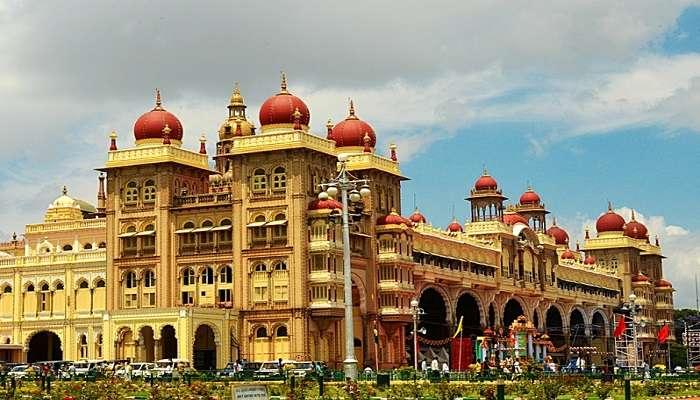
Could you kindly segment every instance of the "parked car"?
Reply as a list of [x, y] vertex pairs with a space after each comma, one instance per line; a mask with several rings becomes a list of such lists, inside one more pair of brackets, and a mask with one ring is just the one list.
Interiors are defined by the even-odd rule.
[[32, 366], [25, 364], [21, 365], [18, 365], [12, 368], [12, 370], [8, 373], [8, 377], [15, 377], [15, 379], [28, 379], [40, 374], [40, 369], [36, 366]]
[[[141, 378], [145, 379], [149, 378], [152, 374], [153, 369], [157, 367], [155, 363], [130, 363], [132, 370], [131, 372], [132, 378]], [[126, 377], [126, 370], [124, 366], [117, 369], [117, 371], [113, 374], [117, 377], [123, 378]]]
[[173, 358], [174, 359], [161, 359], [156, 362], [156, 367], [151, 370], [152, 374], [157, 377], [167, 376], [171, 376], [173, 370], [179, 367], [183, 367], [186, 372], [191, 373], [195, 372], [191, 366], [189, 360]]
[[229, 362], [223, 369], [217, 372], [217, 375], [221, 377], [233, 377], [237, 371], [236, 363], [234, 362]]
[[293, 375], [301, 377], [305, 376], [308, 373], [314, 372], [314, 364], [310, 361], [295, 361], [292, 363], [294, 367], [291, 372]]
[[[280, 374], [280, 369], [277, 361], [269, 361], [263, 363], [257, 373], [258, 376], [265, 377]], [[282, 364], [283, 370], [285, 365], [290, 364], [295, 362], [292, 360], [282, 360]]]
[[101, 373], [106, 365], [106, 361], [102, 360], [81, 360], [72, 364], [74, 368], [75, 374], [77, 376], [86, 376], [89, 374]]

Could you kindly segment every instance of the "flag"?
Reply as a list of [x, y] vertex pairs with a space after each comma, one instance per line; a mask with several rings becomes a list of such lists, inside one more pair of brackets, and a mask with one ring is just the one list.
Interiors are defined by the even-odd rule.
[[621, 315], [618, 320], [617, 325], [614, 331], [613, 336], [616, 338], [622, 335], [626, 328], [625, 318], [624, 315]]
[[659, 330], [658, 335], [658, 340], [660, 344], [661, 344], [665, 343], [670, 334], [670, 329], [668, 325], [664, 324], [664, 326]]
[[463, 327], [463, 316], [460, 316], [460, 319], [457, 327], [455, 332], [453, 336], [453, 339], [457, 337], [462, 331]]
[[375, 327], [373, 330], [375, 344], [379, 345], [379, 333], [377, 329]]

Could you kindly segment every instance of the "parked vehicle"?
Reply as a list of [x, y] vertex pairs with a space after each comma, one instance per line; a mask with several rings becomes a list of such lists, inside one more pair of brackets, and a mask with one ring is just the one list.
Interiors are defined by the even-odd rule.
[[217, 372], [217, 375], [221, 377], [233, 377], [237, 371], [236, 363], [234, 362], [229, 362], [223, 369]]
[[[280, 374], [279, 361], [269, 361], [262, 363], [261, 368], [257, 371], [257, 375], [264, 377]], [[295, 362], [292, 360], [282, 360], [282, 370], [284, 370], [284, 366]]]
[[[140, 378], [147, 379], [152, 375], [152, 371], [156, 368], [156, 363], [130, 363], [132, 369], [131, 374], [133, 379]], [[125, 366], [117, 369], [117, 371], [113, 374], [117, 377], [124, 378], [126, 377], [126, 371]]]
[[309, 373], [314, 372], [314, 364], [310, 361], [295, 361], [292, 363], [294, 367], [291, 371], [292, 374], [296, 376], [302, 377]]
[[182, 367], [186, 372], [190, 373], [194, 372], [189, 360], [173, 358], [174, 359], [161, 359], [156, 362], [156, 367], [151, 370], [152, 374], [157, 377], [168, 376], [172, 376], [173, 370], [179, 368], [177, 367]]
[[8, 374], [9, 377], [15, 377], [15, 379], [29, 379], [40, 374], [40, 369], [36, 366], [32, 366], [25, 364], [21, 365], [18, 365], [12, 368], [12, 369]]

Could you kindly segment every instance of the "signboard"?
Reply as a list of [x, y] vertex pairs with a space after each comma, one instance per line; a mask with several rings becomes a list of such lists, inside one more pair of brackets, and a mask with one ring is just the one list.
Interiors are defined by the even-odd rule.
[[267, 386], [263, 385], [245, 385], [243, 386], [234, 386], [232, 389], [232, 400], [269, 400], [269, 396]]

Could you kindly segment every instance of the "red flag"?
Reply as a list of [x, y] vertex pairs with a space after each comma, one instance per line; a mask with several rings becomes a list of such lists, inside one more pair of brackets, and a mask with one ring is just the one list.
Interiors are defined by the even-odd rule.
[[660, 344], [661, 344], [665, 343], [670, 334], [670, 330], [669, 326], [665, 324], [659, 331], [658, 334], [658, 340]]
[[616, 338], [622, 335], [624, 332], [626, 328], [625, 317], [621, 315], [618, 320], [617, 325], [614, 331], [613, 336]]

